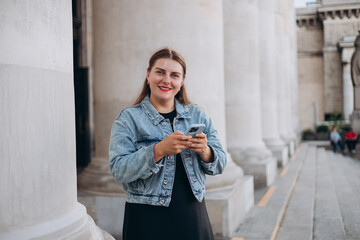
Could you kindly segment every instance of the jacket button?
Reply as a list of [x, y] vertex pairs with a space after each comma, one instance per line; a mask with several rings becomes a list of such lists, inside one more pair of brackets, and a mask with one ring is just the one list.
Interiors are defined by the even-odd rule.
[[172, 159], [172, 157], [173, 156], [169, 155], [167, 157], [168, 160]]
[[168, 124], [166, 122], [162, 122], [162, 125], [165, 126]]
[[164, 200], [160, 200], [160, 204], [163, 205], [164, 204]]
[[168, 180], [164, 180], [164, 184], [167, 184], [168, 182]]

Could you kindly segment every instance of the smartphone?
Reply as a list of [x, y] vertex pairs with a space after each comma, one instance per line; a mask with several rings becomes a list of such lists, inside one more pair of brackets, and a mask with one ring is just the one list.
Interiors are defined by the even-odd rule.
[[203, 132], [205, 128], [205, 124], [192, 124], [187, 130], [185, 133], [185, 135], [192, 135], [190, 136], [195, 137], [196, 134], [199, 133]]

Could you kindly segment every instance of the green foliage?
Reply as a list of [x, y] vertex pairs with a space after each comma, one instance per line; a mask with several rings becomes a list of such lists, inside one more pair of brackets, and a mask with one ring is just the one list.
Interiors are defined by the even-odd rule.
[[324, 125], [319, 125], [321, 126], [317, 126], [316, 129], [316, 133], [325, 133], [329, 132], [329, 130], [328, 126]]
[[310, 128], [303, 130], [302, 133], [303, 138], [305, 138], [315, 136], [315, 132], [311, 129]]
[[343, 136], [351, 126], [350, 124], [344, 122], [344, 119], [342, 115], [336, 112], [334, 112], [330, 115], [329, 120], [329, 124], [330, 122], [329, 128], [331, 132], [334, 127], [335, 127], [339, 133], [339, 134]]

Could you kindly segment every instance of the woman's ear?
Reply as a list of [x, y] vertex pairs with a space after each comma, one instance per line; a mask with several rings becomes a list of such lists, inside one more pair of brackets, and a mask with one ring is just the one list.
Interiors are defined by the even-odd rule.
[[151, 71], [147, 70], [146, 75], [147, 84], [149, 85], [148, 79], [150, 74], [150, 72]]

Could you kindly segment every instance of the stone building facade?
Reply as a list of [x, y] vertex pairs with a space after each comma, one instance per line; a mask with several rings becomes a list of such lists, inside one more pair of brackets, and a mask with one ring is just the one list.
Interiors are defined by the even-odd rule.
[[299, 117], [300, 125], [304, 128], [313, 128], [316, 122], [320, 122], [326, 120], [328, 116], [334, 113], [340, 113], [345, 119], [349, 119], [354, 109], [354, 92], [351, 81], [350, 68], [350, 62], [352, 54], [354, 50], [354, 41], [360, 30], [360, 1], [356, 0], [350, 0], [346, 1], [342, 0], [322, 0], [305, 8], [301, 8], [296, 10], [297, 36], [298, 62], [299, 100]]
[[[292, 0], [199, 0], [150, 1], [144, 0], [116, 0], [111, 1], [83, 0], [51, 1], [37, 0], [25, 3], [6, 1], [0, 2], [0, 93], [0, 104], [6, 114], [1, 115], [0, 124], [6, 128], [0, 136], [0, 168], [2, 196], [0, 200], [0, 239], [112, 239], [100, 227], [114, 236], [121, 236], [125, 197], [123, 189], [110, 175], [108, 163], [108, 149], [111, 124], [120, 111], [134, 101], [145, 77], [148, 59], [154, 51], [165, 46], [178, 50], [186, 59], [188, 68], [186, 86], [192, 101], [203, 107], [213, 121], [228, 156], [228, 162], [223, 175], [207, 178], [206, 202], [213, 230], [217, 236], [231, 236], [254, 203], [254, 188], [270, 185], [277, 174], [277, 167], [284, 167], [299, 142], [298, 125], [297, 73], [295, 12]], [[76, 173], [76, 159], [89, 158], [87, 166]]]

